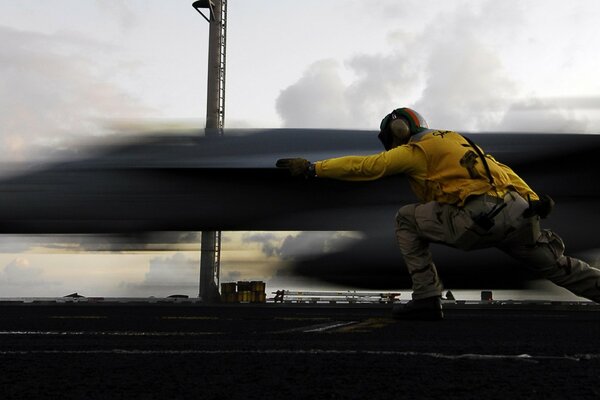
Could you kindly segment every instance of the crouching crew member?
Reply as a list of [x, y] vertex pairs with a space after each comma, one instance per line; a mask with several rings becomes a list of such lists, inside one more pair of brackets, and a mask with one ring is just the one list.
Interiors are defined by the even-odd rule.
[[549, 214], [554, 204], [550, 196], [539, 196], [510, 168], [497, 161], [465, 136], [453, 131], [431, 130], [420, 114], [410, 108], [399, 108], [387, 115], [381, 122], [379, 137], [386, 151], [368, 156], [349, 156], [312, 162], [299, 158], [277, 160], [277, 166], [289, 169], [292, 175], [354, 181], [374, 180], [388, 175], [405, 174], [408, 178], [412, 189], [421, 202], [401, 207], [396, 216], [396, 237], [413, 284], [413, 299], [406, 304], [393, 307], [393, 316], [399, 319], [416, 319], [435, 320], [444, 318], [440, 298], [443, 288], [429, 249], [429, 242], [441, 243], [464, 250], [491, 247], [496, 247], [521, 261], [540, 275], [578, 295], [600, 303], [600, 270], [591, 267], [583, 261], [564, 255], [564, 243], [553, 231], [540, 229], [539, 220]]

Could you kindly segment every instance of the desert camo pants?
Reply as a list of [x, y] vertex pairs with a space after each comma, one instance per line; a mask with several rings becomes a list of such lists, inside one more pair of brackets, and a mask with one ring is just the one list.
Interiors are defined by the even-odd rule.
[[[537, 217], [525, 218], [521, 215], [528, 206], [527, 202], [515, 192], [510, 192], [502, 199], [486, 195], [478, 196], [470, 200], [462, 207], [434, 202], [407, 205], [401, 208], [396, 217], [396, 237], [413, 283], [413, 298], [418, 299], [441, 295], [443, 288], [429, 249], [429, 242], [441, 243], [464, 250], [492, 247], [496, 247], [518, 260], [544, 278], [571, 291], [577, 295], [600, 303], [600, 270], [591, 267], [584, 261], [564, 255], [565, 246], [561, 238], [550, 230], [539, 230], [539, 221]], [[494, 218], [494, 225], [488, 230], [483, 229], [472, 220], [477, 216], [488, 213], [503, 203], [507, 204]]]

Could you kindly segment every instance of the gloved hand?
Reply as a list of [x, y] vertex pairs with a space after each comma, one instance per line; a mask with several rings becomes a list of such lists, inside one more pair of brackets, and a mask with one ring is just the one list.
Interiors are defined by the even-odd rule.
[[546, 218], [551, 212], [555, 204], [555, 203], [551, 197], [547, 195], [542, 195], [539, 200], [530, 201], [530, 207], [522, 214], [526, 217], [530, 217], [534, 215], [538, 215], [542, 219]]
[[312, 164], [308, 160], [301, 158], [288, 158], [277, 160], [276, 165], [279, 168], [284, 168], [289, 170], [292, 176], [297, 176], [314, 177], [314, 168]]

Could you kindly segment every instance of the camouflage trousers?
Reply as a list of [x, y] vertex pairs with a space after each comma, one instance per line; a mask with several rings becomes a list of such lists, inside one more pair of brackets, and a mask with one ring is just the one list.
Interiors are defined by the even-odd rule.
[[[600, 270], [592, 267], [582, 260], [564, 255], [565, 246], [561, 238], [550, 230], [540, 230], [538, 217], [525, 218], [522, 213], [528, 208], [528, 203], [514, 191], [501, 198], [485, 195], [473, 197], [462, 207], [434, 202], [407, 205], [400, 209], [396, 217], [396, 237], [413, 283], [413, 298], [418, 299], [441, 295], [443, 288], [429, 249], [429, 242], [441, 243], [464, 250], [480, 248], [496, 247], [523, 263], [541, 277], [545, 278], [577, 295], [600, 303]], [[493, 225], [484, 227], [473, 220], [501, 208], [493, 218]]]

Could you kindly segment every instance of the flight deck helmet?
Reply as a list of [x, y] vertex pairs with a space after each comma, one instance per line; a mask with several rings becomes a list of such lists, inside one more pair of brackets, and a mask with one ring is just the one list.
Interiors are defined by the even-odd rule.
[[402, 119], [408, 126], [408, 135], [409, 137], [417, 134], [429, 128], [428, 125], [424, 118], [417, 112], [409, 108], [403, 107], [394, 110], [383, 118], [380, 125], [380, 132], [378, 137], [386, 150], [389, 150], [396, 146], [399, 138], [396, 136], [399, 134], [391, 129], [392, 122], [397, 119]]

